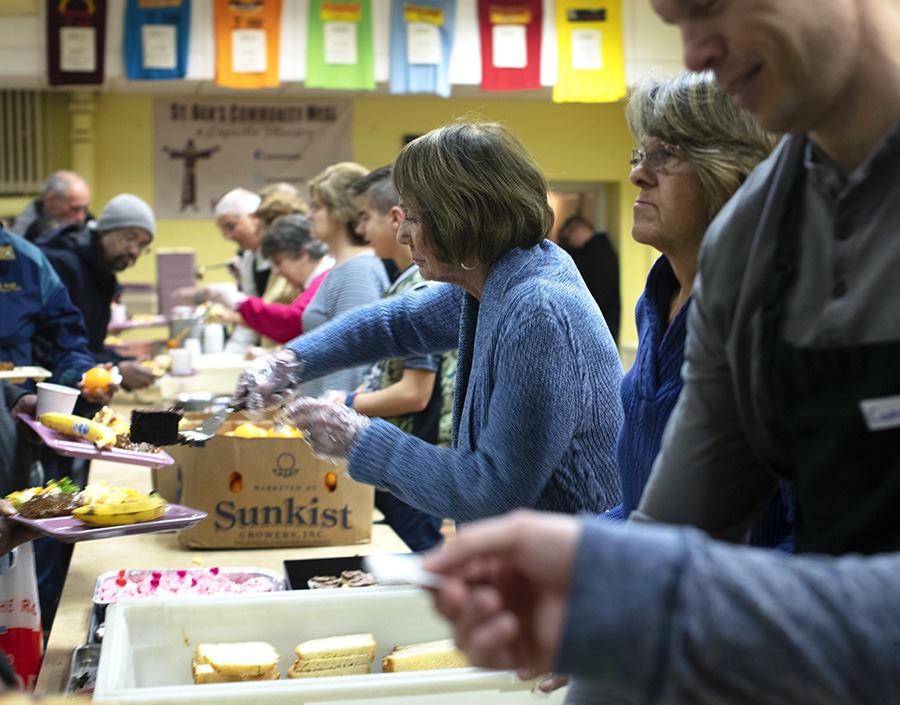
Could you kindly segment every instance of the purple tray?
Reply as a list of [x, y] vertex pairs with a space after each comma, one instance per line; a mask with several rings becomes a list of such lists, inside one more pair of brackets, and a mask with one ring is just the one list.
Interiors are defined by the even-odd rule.
[[66, 543], [74, 543], [80, 541], [149, 533], [155, 533], [190, 528], [207, 516], [206, 512], [176, 504], [168, 504], [164, 516], [152, 521], [116, 526], [94, 526], [83, 523], [71, 516], [56, 517], [44, 519], [29, 519], [16, 515], [10, 515], [6, 518], [40, 533]]
[[18, 418], [22, 420], [35, 431], [46, 445], [59, 455], [97, 460], [103, 460], [144, 466], [153, 468], [174, 464], [173, 458], [164, 451], [152, 452], [142, 452], [122, 449], [113, 447], [100, 449], [90, 442], [72, 437], [48, 428], [27, 414], [20, 414]]
[[130, 319], [126, 321], [117, 323], [110, 322], [108, 326], [108, 332], [112, 334], [127, 330], [143, 329], [153, 327], [166, 326], [169, 320], [163, 315], [160, 315], [153, 318], [136, 321]]

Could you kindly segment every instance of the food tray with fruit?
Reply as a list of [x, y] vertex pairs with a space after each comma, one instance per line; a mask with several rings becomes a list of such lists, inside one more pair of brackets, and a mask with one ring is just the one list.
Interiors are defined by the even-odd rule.
[[125, 524], [97, 525], [86, 524], [72, 516], [64, 516], [41, 519], [30, 519], [17, 515], [9, 515], [8, 519], [26, 526], [42, 534], [66, 543], [130, 535], [171, 531], [190, 528], [206, 517], [207, 513], [193, 508], [175, 504], [167, 504], [163, 515], [156, 519]]
[[50, 480], [43, 486], [29, 488], [11, 493], [5, 497], [16, 512], [7, 518], [41, 534], [69, 543], [82, 540], [103, 538], [138, 533], [150, 533], [189, 528], [207, 516], [206, 512], [175, 504], [170, 504], [156, 493], [145, 494], [129, 487], [111, 485], [103, 481], [89, 483], [83, 490], [66, 477], [58, 481]]
[[45, 444], [59, 455], [97, 460], [106, 460], [155, 468], [173, 464], [174, 459], [163, 450], [148, 452], [112, 447], [98, 448], [96, 444], [86, 439], [74, 437], [48, 427], [26, 414], [22, 414], [18, 417], [34, 430]]

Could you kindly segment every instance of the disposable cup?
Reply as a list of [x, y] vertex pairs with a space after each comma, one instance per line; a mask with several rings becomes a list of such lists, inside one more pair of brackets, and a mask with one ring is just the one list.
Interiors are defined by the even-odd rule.
[[41, 382], [37, 384], [37, 393], [36, 414], [38, 418], [45, 413], [52, 413], [71, 414], [80, 393], [78, 389], [51, 383]]
[[115, 303], [111, 305], [111, 310], [110, 323], [115, 324], [124, 324], [127, 320], [127, 308], [125, 304], [119, 303]]
[[223, 353], [225, 341], [224, 329], [222, 324], [215, 323], [205, 324], [204, 331], [204, 341], [203, 343], [204, 353], [208, 355], [215, 355]]
[[185, 338], [182, 345], [183, 348], [190, 351], [192, 355], [192, 357], [196, 357], [202, 354], [201, 340], [194, 338]]
[[176, 348], [169, 351], [171, 362], [171, 374], [177, 376], [188, 376], [193, 374], [193, 355], [191, 349], [181, 348]]

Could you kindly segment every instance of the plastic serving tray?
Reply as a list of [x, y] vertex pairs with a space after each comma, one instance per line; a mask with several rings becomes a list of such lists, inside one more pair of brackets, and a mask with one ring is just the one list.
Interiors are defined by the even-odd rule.
[[34, 430], [45, 444], [59, 455], [96, 460], [104, 460], [154, 468], [174, 464], [173, 458], [164, 451], [146, 452], [127, 450], [114, 447], [99, 449], [91, 442], [66, 435], [45, 426], [27, 414], [20, 414], [19, 418]]
[[343, 571], [362, 570], [362, 556], [344, 556], [340, 557], [312, 559], [285, 560], [284, 565], [287, 588], [293, 590], [304, 590], [309, 589], [309, 582], [311, 578], [318, 576], [339, 576]]
[[[109, 606], [94, 695], [94, 702], [188, 705], [290, 705], [325, 702], [360, 705], [506, 705], [533, 703], [532, 682], [519, 680], [514, 673], [470, 668], [402, 673], [380, 673], [381, 659], [395, 646], [451, 637], [449, 625], [434, 611], [430, 594], [418, 589], [397, 588], [390, 590], [297, 590], [253, 596], [229, 596], [175, 600], [149, 599], [120, 601]], [[190, 663], [198, 642], [259, 641], [269, 641], [282, 656], [278, 666], [283, 679], [275, 681], [193, 685]], [[284, 677], [294, 660], [294, 647], [306, 639], [371, 631], [377, 643], [373, 674], [293, 680]], [[544, 701], [555, 704], [563, 702], [565, 689], [559, 689]]]

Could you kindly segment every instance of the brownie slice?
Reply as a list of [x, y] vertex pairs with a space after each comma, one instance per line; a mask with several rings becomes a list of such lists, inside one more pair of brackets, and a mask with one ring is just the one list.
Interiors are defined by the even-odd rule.
[[130, 435], [130, 440], [135, 443], [148, 443], [156, 446], [173, 445], [179, 443], [180, 438], [179, 429], [179, 423], [183, 415], [183, 410], [172, 408], [163, 410], [133, 410], [131, 414]]

